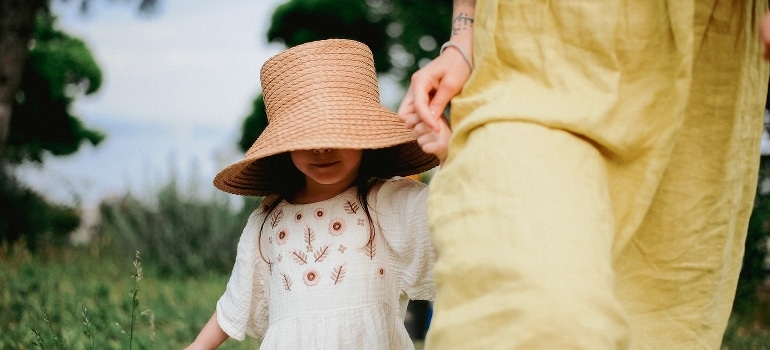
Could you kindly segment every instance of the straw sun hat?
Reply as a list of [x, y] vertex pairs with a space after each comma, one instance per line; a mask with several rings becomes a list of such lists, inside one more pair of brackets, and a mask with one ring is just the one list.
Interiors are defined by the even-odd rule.
[[395, 114], [381, 105], [376, 74], [371, 51], [365, 44], [353, 40], [331, 39], [312, 42], [293, 47], [267, 60], [261, 69], [261, 80], [268, 121], [267, 127], [246, 153], [244, 159], [227, 167], [215, 176], [214, 185], [219, 189], [233, 194], [260, 196], [274, 193], [287, 176], [287, 172], [297, 172], [282, 155], [289, 151], [326, 148], [341, 149], [374, 149], [377, 156], [370, 160], [376, 164], [372, 175], [380, 177], [405, 176], [423, 172], [438, 165], [437, 157], [423, 152], [416, 142], [412, 131], [406, 128]]

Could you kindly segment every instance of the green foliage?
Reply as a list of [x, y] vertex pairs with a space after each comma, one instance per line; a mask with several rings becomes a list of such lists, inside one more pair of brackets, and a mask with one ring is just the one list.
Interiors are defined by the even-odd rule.
[[[378, 72], [388, 72], [397, 75], [402, 83], [407, 84], [412, 73], [418, 69], [422, 61], [434, 58], [438, 54], [439, 44], [449, 38], [452, 6], [451, 1], [373, 0], [369, 1], [351, 0], [291, 0], [275, 9], [267, 36], [270, 41], [279, 41], [290, 47], [310, 41], [332, 38], [346, 38], [360, 41], [368, 45], [372, 51]], [[425, 42], [433, 42], [432, 46]]]
[[79, 211], [70, 207], [51, 203], [42, 196], [18, 181], [9, 170], [4, 167], [0, 166], [0, 208], [4, 208], [0, 212], [0, 242], [14, 242], [24, 237], [28, 248], [35, 249], [38, 242], [44, 240], [50, 243], [61, 243], [66, 242], [67, 235], [80, 225]]
[[37, 19], [34, 36], [34, 42], [28, 54], [19, 93], [14, 106], [14, 115], [11, 119], [9, 136], [3, 156], [10, 161], [16, 163], [27, 160], [42, 162], [42, 155], [47, 151], [54, 155], [68, 155], [76, 152], [84, 141], [97, 145], [104, 139], [104, 135], [100, 132], [85, 127], [81, 121], [69, 113], [70, 105], [78, 95], [95, 93], [101, 85], [103, 75], [86, 45], [80, 40], [69, 36], [55, 28], [55, 17], [45, 12], [41, 12]]
[[34, 248], [40, 239], [53, 239], [57, 242], [65, 242], [66, 235], [76, 228], [80, 222], [78, 210], [72, 207], [51, 203], [16, 179], [13, 174], [13, 167], [24, 161], [42, 162], [45, 152], [56, 156], [73, 154], [84, 141], [97, 146], [104, 138], [103, 133], [85, 127], [79, 119], [69, 113], [70, 106], [76, 97], [97, 91], [102, 81], [101, 71], [84, 43], [80, 40], [71, 37], [56, 29], [55, 18], [45, 11], [38, 14], [34, 29], [33, 42], [27, 55], [21, 86], [14, 105], [14, 113], [11, 119], [8, 139], [0, 159], [0, 201], [4, 210], [0, 211], [0, 242], [13, 242], [24, 237], [30, 248]]
[[[266, 35], [271, 42], [279, 40], [289, 47], [316, 40], [331, 38], [342, 38], [358, 40], [370, 46], [373, 51], [383, 53], [387, 51], [388, 39], [386, 32], [387, 22], [385, 16], [367, 16], [372, 11], [367, 2], [358, 0], [292, 0], [278, 7], [273, 14], [271, 26]], [[386, 55], [375, 55], [375, 65], [381, 71], [388, 71], [392, 66]]]
[[256, 206], [257, 199], [248, 200], [242, 210], [235, 212], [229, 196], [222, 193], [214, 193], [209, 199], [194, 195], [195, 183], [188, 189], [179, 187], [177, 179], [171, 178], [168, 183], [161, 187], [152, 202], [139, 200], [130, 194], [102, 203], [100, 207], [105, 234], [111, 235], [126, 257], [138, 250], [149, 260], [162, 276], [191, 276], [198, 275], [211, 271], [226, 273], [230, 271], [235, 260], [237, 242], [251, 212]]
[[[728, 323], [722, 342], [721, 350], [761, 350], [770, 349], [770, 323], [756, 323], [755, 321], [746, 319], [737, 314], [733, 314]], [[765, 308], [766, 311], [770, 311], [770, 308]]]
[[[736, 301], [733, 306], [733, 312], [739, 313], [748, 316], [756, 313], [755, 305], [757, 305], [759, 296], [758, 292], [766, 279], [770, 277], [766, 262], [767, 256], [767, 242], [770, 237], [770, 190], [762, 186], [770, 186], [770, 156], [763, 156], [760, 164], [759, 183], [752, 214], [750, 218], [744, 255], [736, 295]], [[770, 308], [766, 311], [770, 313]]]
[[238, 144], [240, 149], [245, 152], [254, 142], [267, 126], [267, 120], [264, 100], [262, 94], [260, 93], [253, 102], [252, 107], [252, 111], [244, 120], [242, 126], [242, 135]]

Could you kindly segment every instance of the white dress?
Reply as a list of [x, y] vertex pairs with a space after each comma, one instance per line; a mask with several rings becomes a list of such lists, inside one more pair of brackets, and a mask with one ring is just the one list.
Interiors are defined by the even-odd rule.
[[262, 340], [260, 349], [414, 349], [404, 325], [404, 319], [408, 300], [433, 300], [436, 291], [431, 272], [436, 256], [431, 244], [426, 219], [427, 185], [401, 178], [389, 180], [373, 188], [368, 198], [376, 232], [371, 238], [369, 222], [356, 196], [356, 189], [352, 188], [328, 200], [309, 204], [290, 204], [283, 200], [266, 219], [260, 208], [251, 215], [239, 242], [236, 261], [227, 289], [217, 304], [217, 317], [220, 327], [232, 338], [242, 340], [246, 334]]

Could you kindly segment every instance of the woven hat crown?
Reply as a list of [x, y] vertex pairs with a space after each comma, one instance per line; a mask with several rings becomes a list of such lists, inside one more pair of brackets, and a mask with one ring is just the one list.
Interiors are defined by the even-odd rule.
[[[265, 62], [261, 71], [262, 86], [266, 110], [269, 122], [294, 115], [313, 105], [313, 102], [327, 106], [332, 106], [336, 104], [359, 103], [363, 100], [368, 100], [379, 106], [380, 100], [377, 78], [372, 53], [366, 45], [356, 41], [337, 39], [312, 42], [289, 49]], [[296, 103], [303, 100], [307, 103]]]

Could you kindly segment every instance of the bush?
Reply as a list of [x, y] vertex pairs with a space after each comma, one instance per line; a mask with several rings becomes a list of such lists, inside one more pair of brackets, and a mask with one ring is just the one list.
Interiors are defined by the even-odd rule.
[[250, 214], [258, 205], [259, 199], [247, 199], [240, 210], [235, 210], [230, 196], [223, 193], [214, 193], [208, 198], [192, 195], [193, 191], [180, 188], [175, 178], [159, 189], [152, 203], [135, 198], [130, 193], [119, 198], [103, 202], [100, 206], [103, 222], [103, 232], [111, 236], [113, 241], [129, 257], [136, 251], [141, 251], [146, 260], [157, 269], [160, 276], [191, 276], [211, 272], [230, 273], [235, 259], [237, 242]]
[[0, 208], [4, 208], [0, 212], [0, 243], [13, 243], [23, 239], [27, 244], [28, 249], [34, 250], [42, 240], [48, 243], [61, 244], [66, 243], [68, 234], [80, 225], [79, 210], [75, 208], [51, 203], [19, 181], [8, 167], [0, 164]]

